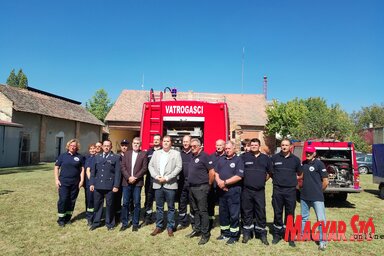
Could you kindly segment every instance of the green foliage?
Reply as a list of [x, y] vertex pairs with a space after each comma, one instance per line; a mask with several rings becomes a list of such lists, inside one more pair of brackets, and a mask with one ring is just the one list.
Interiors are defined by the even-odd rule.
[[94, 96], [86, 103], [86, 109], [94, 115], [100, 120], [104, 122], [105, 118], [112, 106], [111, 100], [108, 97], [107, 93], [104, 89], [100, 89], [96, 91]]
[[300, 140], [306, 140], [312, 138], [331, 138], [340, 140], [344, 140], [352, 135], [353, 128], [353, 124], [346, 112], [342, 110], [338, 104], [328, 107], [325, 100], [321, 98], [309, 98], [305, 100], [297, 98], [286, 103], [279, 103], [274, 101], [272, 105], [267, 108], [268, 121], [266, 127], [269, 135], [279, 134], [283, 137], [289, 137]]
[[20, 68], [16, 77], [15, 71], [13, 68], [9, 76], [6, 81], [7, 85], [22, 88], [26, 88], [28, 85], [28, 81], [27, 77], [23, 72]]
[[357, 130], [360, 130], [365, 128], [369, 128], [369, 124], [372, 124], [374, 128], [375, 127], [380, 127], [384, 126], [384, 106], [383, 104], [379, 105], [375, 104], [374, 105], [366, 107], [362, 107], [362, 109], [361, 110], [357, 112], [353, 112], [351, 116], [355, 124]]
[[17, 87], [18, 85], [18, 79], [15, 73], [15, 71], [13, 68], [12, 71], [11, 70], [9, 77], [8, 75], [7, 82], [6, 80], [7, 85]]

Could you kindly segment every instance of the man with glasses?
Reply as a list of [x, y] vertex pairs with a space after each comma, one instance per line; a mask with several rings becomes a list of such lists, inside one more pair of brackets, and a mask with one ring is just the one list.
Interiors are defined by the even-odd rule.
[[211, 235], [209, 226], [208, 203], [208, 194], [214, 179], [214, 170], [213, 166], [210, 162], [210, 157], [206, 153], [202, 151], [201, 143], [199, 139], [195, 138], [191, 140], [192, 158], [188, 167], [188, 182], [190, 190], [190, 203], [194, 213], [195, 218], [194, 219], [195, 223], [193, 227], [193, 231], [186, 236], [190, 238], [197, 237], [202, 237], [198, 243], [200, 245], [206, 244], [209, 240]]
[[[310, 214], [310, 208], [313, 207], [318, 221], [326, 221], [324, 201], [324, 196], [323, 192], [328, 185], [328, 174], [326, 169], [324, 163], [316, 158], [316, 149], [312, 146], [308, 146], [304, 149], [306, 154], [306, 159], [303, 163], [303, 172], [300, 178], [304, 179], [303, 180], [303, 185], [300, 193], [301, 203], [302, 227], [303, 231]], [[319, 230], [320, 235], [319, 240], [319, 245], [318, 249], [324, 251], [326, 248], [326, 243], [323, 239], [322, 231], [322, 227], [320, 225]]]
[[[283, 238], [285, 231], [285, 224], [286, 224], [288, 215], [292, 215], [294, 217], [296, 205], [296, 187], [298, 183], [297, 176], [300, 176], [302, 171], [300, 159], [291, 152], [291, 141], [285, 138], [281, 142], [281, 151], [271, 157], [273, 168], [272, 176], [273, 182], [273, 187], [272, 204], [274, 211], [274, 224], [273, 222], [274, 230], [272, 244], [276, 244]], [[292, 237], [288, 237], [289, 246], [294, 247], [296, 246]], [[283, 210], [285, 213], [284, 223], [283, 221]]]

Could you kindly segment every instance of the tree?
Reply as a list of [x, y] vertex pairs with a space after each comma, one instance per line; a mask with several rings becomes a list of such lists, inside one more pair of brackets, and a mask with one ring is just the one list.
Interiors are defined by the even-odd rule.
[[371, 123], [373, 127], [380, 127], [384, 126], [384, 106], [383, 104], [379, 105], [375, 104], [374, 105], [366, 107], [362, 107], [361, 111], [351, 113], [351, 116], [356, 126], [357, 131], [358, 130], [359, 130], [371, 127], [370, 126]]
[[18, 85], [18, 79], [15, 73], [15, 71], [13, 68], [11, 72], [10, 73], [10, 74], [7, 79], [6, 83], [7, 85], [17, 87]]
[[267, 122], [266, 127], [269, 135], [279, 134], [283, 137], [289, 137], [294, 139], [303, 140], [314, 138], [331, 138], [341, 140], [345, 140], [351, 136], [353, 132], [353, 124], [347, 113], [341, 109], [339, 105], [334, 105], [328, 107], [325, 100], [321, 98], [311, 98], [304, 100], [297, 98], [286, 103], [279, 103], [275, 101], [271, 106], [267, 108]]
[[28, 80], [26, 76], [23, 72], [22, 69], [20, 69], [17, 76], [18, 82], [18, 87], [21, 88], [27, 88], [28, 84]]
[[20, 68], [16, 77], [15, 71], [16, 70], [12, 69], [6, 83], [10, 86], [12, 86], [22, 88], [26, 88], [28, 85], [28, 81], [27, 77], [23, 72]]
[[96, 91], [94, 96], [86, 103], [86, 109], [94, 115], [100, 120], [104, 122], [106, 116], [112, 106], [111, 100], [108, 97], [107, 93], [104, 89], [100, 89]]

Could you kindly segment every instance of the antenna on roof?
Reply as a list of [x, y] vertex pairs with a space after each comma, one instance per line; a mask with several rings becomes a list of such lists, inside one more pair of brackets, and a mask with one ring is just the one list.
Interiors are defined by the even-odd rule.
[[244, 57], [245, 53], [245, 48], [243, 45], [242, 54], [242, 70], [241, 85], [241, 94], [243, 94], [243, 90], [244, 76], [244, 61], [245, 55]]
[[142, 76], [142, 81], [141, 88], [144, 89], [144, 80], [145, 76], [144, 78], [144, 72]]

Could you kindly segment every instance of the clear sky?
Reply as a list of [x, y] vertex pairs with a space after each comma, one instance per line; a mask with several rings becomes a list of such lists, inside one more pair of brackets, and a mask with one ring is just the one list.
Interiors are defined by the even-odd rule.
[[[86, 103], [100, 87], [106, 89], [110, 97], [114, 102], [123, 89], [141, 89], [144, 74], [144, 89], [163, 90], [166, 86], [175, 87], [182, 91], [188, 90], [221, 93], [263, 93], [263, 75], [268, 76], [268, 98], [285, 102], [294, 98], [322, 97], [330, 104], [339, 103], [346, 112], [359, 111], [361, 107], [384, 103], [384, 0], [248, 0], [227, 1], [223, 0], [75, 0], [56, 1], [48, 0], [0, 0], [0, 83], [5, 83], [11, 69], [15, 67], [16, 73], [20, 67], [28, 77], [30, 86]], [[244, 74], [242, 87], [242, 72], [243, 46], [244, 50]]]

